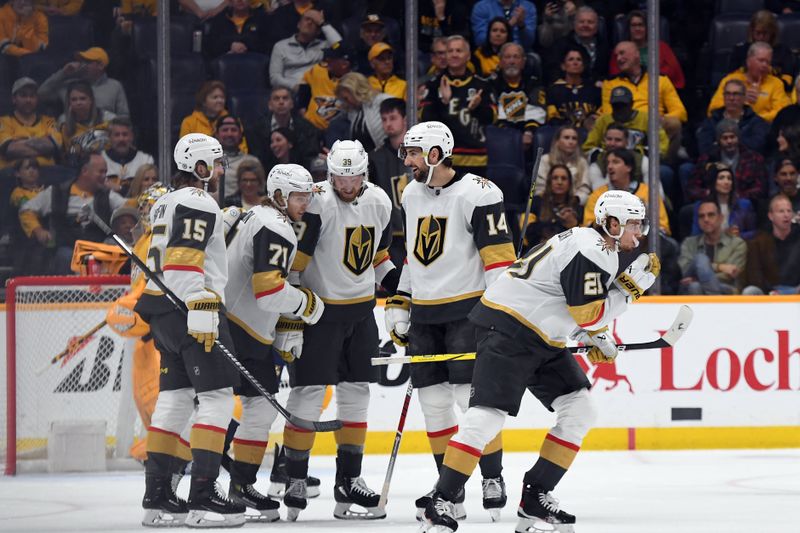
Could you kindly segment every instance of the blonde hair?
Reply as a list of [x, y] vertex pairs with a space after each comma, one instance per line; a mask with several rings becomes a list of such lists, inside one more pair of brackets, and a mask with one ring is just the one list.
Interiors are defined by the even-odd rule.
[[245, 172], [251, 172], [255, 174], [258, 180], [260, 189], [262, 193], [266, 186], [266, 177], [265, 170], [259, 161], [251, 161], [247, 160], [242, 162], [238, 167], [236, 173], [236, 181], [238, 185], [242, 177]]
[[362, 74], [355, 72], [350, 72], [342, 77], [336, 88], [336, 93], [337, 97], [342, 89], [348, 89], [360, 104], [372, 101], [380, 92], [371, 86], [367, 78]]
[[152, 164], [144, 164], [138, 168], [132, 180], [127, 197], [137, 199], [144, 190], [143, 184], [144, 176], [149, 170], [156, 170], [156, 183], [158, 180], [158, 169], [156, 165]]

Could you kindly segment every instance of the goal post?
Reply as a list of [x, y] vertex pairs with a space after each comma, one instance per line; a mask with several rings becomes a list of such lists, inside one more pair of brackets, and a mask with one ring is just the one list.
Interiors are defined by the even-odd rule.
[[5, 475], [14, 475], [19, 470], [41, 470], [47, 459], [47, 437], [54, 423], [104, 422], [107, 460], [125, 458], [132, 443], [136, 414], [132, 399], [130, 370], [131, 344], [105, 326], [96, 329], [104, 320], [107, 311], [114, 301], [129, 290], [129, 276], [43, 276], [14, 278], [8, 281], [6, 292], [6, 353], [4, 369], [5, 394], [0, 395], [2, 423], [0, 427], [0, 457], [5, 461]]

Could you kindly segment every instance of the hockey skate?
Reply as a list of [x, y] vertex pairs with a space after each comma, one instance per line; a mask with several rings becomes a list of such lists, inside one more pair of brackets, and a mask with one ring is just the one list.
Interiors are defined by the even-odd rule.
[[[417, 520], [424, 523], [425, 521], [425, 510], [436, 490], [435, 488], [423, 496], [415, 500], [416, 512], [416, 516]], [[466, 513], [464, 505], [465, 493], [464, 489], [462, 488], [452, 503], [455, 505], [454, 518], [457, 520], [462, 520], [466, 518]]]
[[507, 498], [505, 483], [502, 476], [495, 478], [484, 478], [482, 481], [483, 507], [488, 511], [493, 522], [499, 521], [501, 509], [506, 506]]
[[[385, 509], [378, 506], [380, 495], [368, 488], [362, 477], [350, 478], [343, 478], [337, 478], [334, 494], [336, 505], [334, 511], [334, 517], [340, 519], [357, 519], [366, 520], [381, 519], [386, 517]], [[352, 510], [353, 505], [361, 506], [365, 511]]]
[[188, 506], [189, 512], [185, 522], [186, 526], [193, 528], [224, 528], [239, 527], [245, 524], [245, 505], [233, 502], [222, 495], [219, 486], [213, 479], [192, 477]]
[[283, 502], [287, 509], [286, 521], [296, 521], [300, 511], [305, 509], [307, 505], [307, 491], [306, 480], [302, 479], [290, 479], [288, 486], [283, 497]]
[[146, 476], [146, 490], [143, 500], [142, 505], [145, 510], [145, 515], [142, 520], [142, 525], [146, 527], [176, 527], [183, 526], [188, 512], [187, 502], [176, 496], [171, 484], [171, 476]]
[[[273, 464], [270, 476], [270, 486], [268, 490], [268, 496], [274, 499], [282, 499], [289, 483], [289, 477], [287, 473], [287, 462], [283, 447], [275, 446], [275, 451]], [[306, 498], [311, 499], [320, 496], [320, 487], [321, 483], [319, 479], [309, 475], [306, 479], [306, 490], [307, 488]]]
[[434, 492], [428, 499], [427, 505], [424, 511], [424, 521], [425, 531], [432, 533], [450, 533], [455, 532], [458, 528], [458, 523], [455, 516], [455, 508], [456, 504], [445, 499], [443, 495], [438, 492]]
[[230, 500], [235, 503], [243, 505], [248, 508], [256, 511], [258, 514], [245, 514], [246, 522], [272, 522], [280, 520], [280, 515], [278, 511], [280, 504], [276, 501], [260, 493], [251, 485], [241, 485], [237, 483], [231, 482], [228, 494]]
[[519, 520], [515, 529], [516, 533], [574, 533], [575, 516], [558, 509], [558, 501], [551, 494], [536, 486], [525, 483], [523, 487], [523, 492], [521, 502], [517, 512]]

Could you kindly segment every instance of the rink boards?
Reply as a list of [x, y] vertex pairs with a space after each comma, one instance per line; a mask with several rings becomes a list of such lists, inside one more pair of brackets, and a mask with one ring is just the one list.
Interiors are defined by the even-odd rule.
[[[600, 450], [800, 447], [800, 297], [765, 297], [706, 297], [702, 298], [656, 297], [642, 299], [614, 324], [613, 330], [618, 342], [630, 343], [652, 340], [670, 326], [681, 304], [689, 304], [694, 312], [693, 323], [675, 348], [623, 353], [614, 365], [593, 365], [583, 356], [576, 356], [593, 385], [592, 393], [598, 403], [599, 419], [586, 439], [583, 448]], [[380, 382], [372, 386], [367, 453], [387, 453], [391, 448], [407, 383], [408, 367], [380, 367]], [[523, 451], [537, 448], [555, 418], [528, 394], [518, 417], [506, 420], [504, 442], [506, 449]], [[405, 453], [429, 452], [422, 415], [415, 395], [409, 410], [401, 451]], [[395, 350], [383, 328], [383, 307], [377, 306], [375, 313], [381, 337], [381, 351]], [[332, 435], [317, 435], [315, 453], [334, 453], [335, 447]], [[5, 362], [5, 328], [0, 329], [0, 354]], [[335, 400], [322, 415], [324, 419], [335, 417]], [[67, 408], [76, 402], [63, 402], [65, 419], [71, 418]], [[87, 366], [92, 364], [93, 353], [87, 353]], [[5, 363], [0, 376], [5, 381]], [[78, 390], [66, 394], [88, 394]], [[285, 400], [285, 391], [278, 395]]]

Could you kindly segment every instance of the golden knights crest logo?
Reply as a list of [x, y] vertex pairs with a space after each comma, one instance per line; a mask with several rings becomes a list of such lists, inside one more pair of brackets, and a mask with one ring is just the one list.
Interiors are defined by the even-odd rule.
[[401, 202], [402, 198], [402, 194], [404, 190], [408, 183], [408, 175], [404, 173], [398, 176], [393, 176], [390, 178], [392, 187], [392, 198], [393, 204], [395, 208], [400, 209], [402, 205]]
[[372, 226], [362, 226], [353, 227], [345, 227], [345, 236], [344, 263], [347, 268], [356, 275], [360, 275], [373, 265], [372, 264], [375, 248], [375, 228]]
[[444, 243], [447, 221], [447, 217], [436, 217], [432, 215], [426, 217], [419, 217], [417, 225], [416, 240], [414, 248], [414, 255], [423, 265], [428, 266], [442, 255], [444, 250]]

